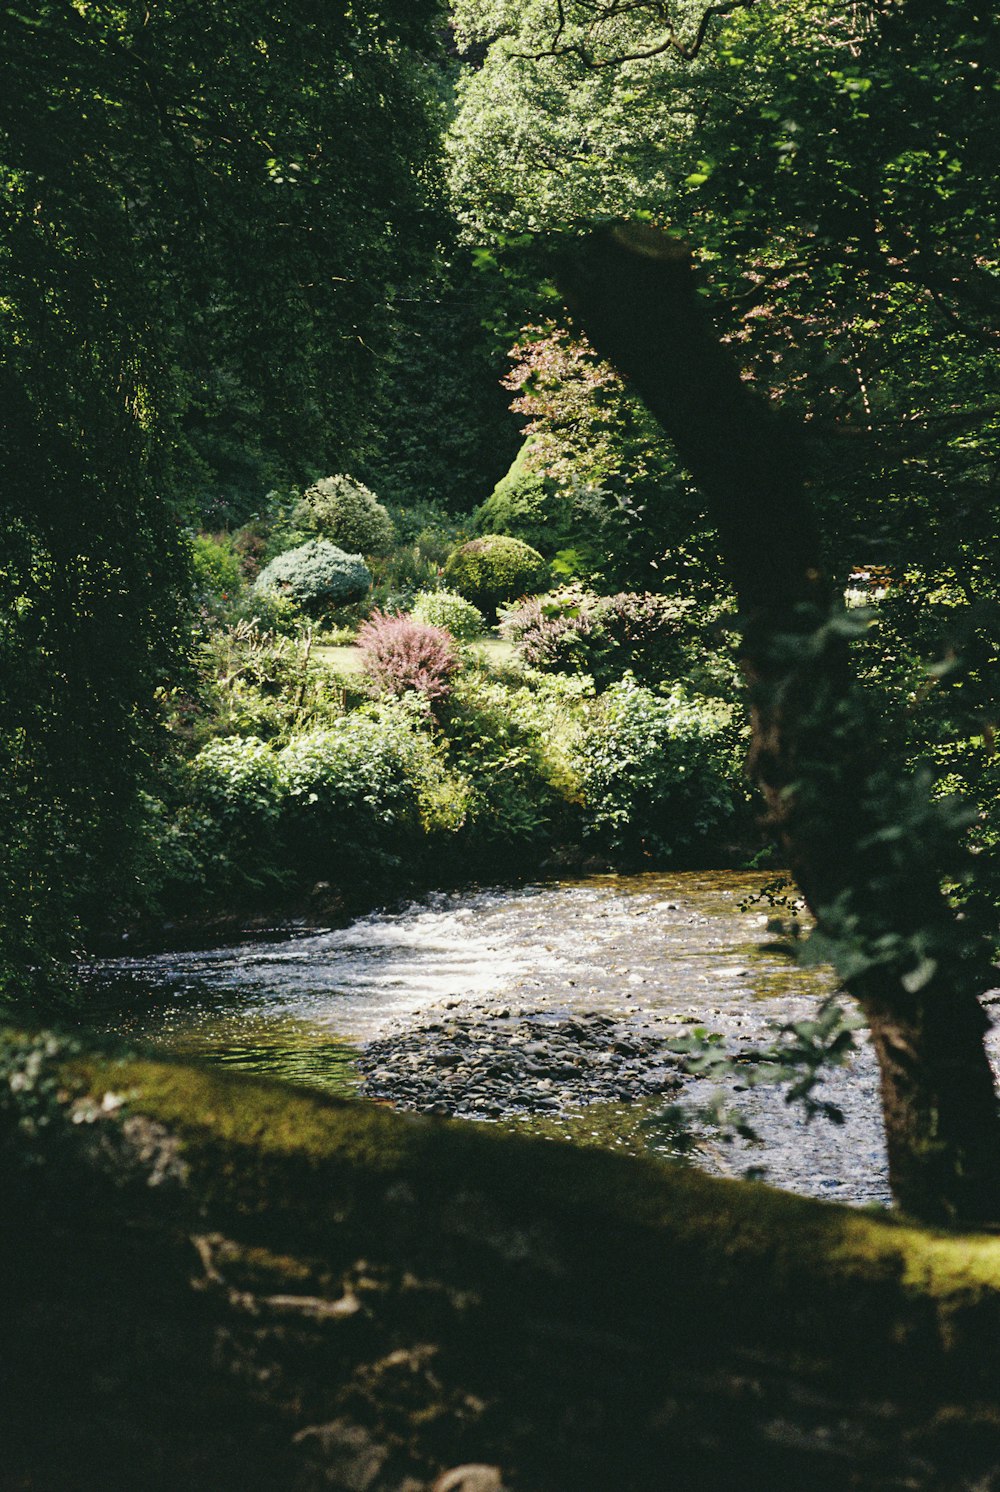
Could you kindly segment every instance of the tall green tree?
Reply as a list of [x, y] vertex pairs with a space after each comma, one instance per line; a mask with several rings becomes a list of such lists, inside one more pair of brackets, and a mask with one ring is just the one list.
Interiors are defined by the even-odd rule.
[[5, 413], [0, 571], [0, 900], [0, 975], [15, 990], [72, 947], [73, 918], [108, 899], [149, 747], [153, 690], [177, 638], [185, 580], [176, 521], [184, 490], [219, 425], [256, 426], [261, 442], [292, 470], [310, 459], [343, 466], [365, 422], [378, 376], [378, 339], [391, 324], [391, 288], [429, 246], [425, 229], [434, 192], [435, 117], [428, 81], [436, 0], [316, 6], [308, 0], [285, 5], [63, 4], [36, 0], [0, 9], [0, 169], [5, 209], [0, 235], [0, 395]]
[[985, 5], [752, 0], [727, 4], [545, 0], [483, 7], [460, 0], [454, 10], [462, 38], [486, 48], [483, 66], [466, 72], [450, 141], [453, 191], [468, 235], [485, 244], [583, 221], [647, 213], [682, 233], [698, 249], [708, 293], [716, 290], [719, 321], [750, 379], [800, 413], [807, 427], [829, 561], [841, 578], [861, 563], [923, 573], [930, 589], [948, 579], [970, 596], [995, 594], [998, 578], [994, 543], [1000, 408], [995, 396], [1000, 274], [992, 225], [998, 217], [997, 20]]

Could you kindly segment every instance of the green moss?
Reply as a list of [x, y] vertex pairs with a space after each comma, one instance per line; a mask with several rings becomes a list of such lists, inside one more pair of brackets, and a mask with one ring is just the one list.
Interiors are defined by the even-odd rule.
[[[987, 1483], [1000, 1416], [994, 1364], [1000, 1314], [1000, 1238], [942, 1233], [644, 1159], [511, 1134], [492, 1127], [413, 1117], [182, 1062], [107, 1059], [44, 1046], [52, 1060], [31, 1070], [70, 1123], [52, 1122], [41, 1161], [14, 1181], [3, 1267], [19, 1310], [12, 1359], [18, 1362], [19, 1422], [33, 1426], [19, 1453], [34, 1477], [47, 1440], [39, 1425], [71, 1417], [99, 1474], [73, 1485], [106, 1486], [106, 1448], [125, 1422], [153, 1456], [178, 1460], [165, 1485], [258, 1486], [269, 1453], [267, 1485], [331, 1486], [345, 1445], [399, 1458], [393, 1476], [427, 1485], [445, 1468], [478, 1458], [504, 1465], [524, 1492], [599, 1492], [611, 1485], [660, 1492], [665, 1467], [684, 1492], [736, 1492], [754, 1486], [885, 1487], [942, 1467], [941, 1492]], [[63, 1364], [97, 1361], [101, 1372], [64, 1374], [62, 1412], [51, 1401]], [[344, 1428], [327, 1462], [318, 1426]], [[893, 1467], [893, 1479], [866, 1479], [869, 1463]], [[39, 1332], [39, 1301], [59, 1329]], [[150, 1421], [151, 1402], [171, 1406], [159, 1422]], [[830, 1434], [851, 1463], [830, 1459]], [[63, 1467], [40, 1485], [69, 1485]], [[37, 1048], [19, 1043], [21, 1070]], [[177, 1432], [201, 1416], [186, 1442]]]
[[199, 1183], [240, 1211], [279, 1204], [315, 1217], [324, 1210], [324, 1191], [289, 1198], [285, 1186], [268, 1195], [276, 1171], [291, 1166], [297, 1185], [304, 1171], [341, 1183], [332, 1211], [339, 1212], [346, 1180], [368, 1192], [399, 1181], [409, 1183], [427, 1205], [470, 1190], [487, 1192], [497, 1208], [550, 1223], [586, 1218], [588, 1229], [657, 1234], [663, 1249], [698, 1252], [706, 1274], [733, 1282], [752, 1272], [758, 1292], [797, 1288], [806, 1277], [816, 1287], [852, 1282], [888, 1283], [904, 1297], [932, 1299], [944, 1318], [978, 1300], [992, 1312], [1000, 1310], [1000, 1238], [930, 1231], [893, 1218], [811, 1201], [757, 1184], [725, 1181], [657, 1162], [517, 1136], [491, 1128], [422, 1118], [178, 1063], [86, 1060], [72, 1066], [74, 1078], [98, 1103], [107, 1090], [126, 1095], [128, 1109], [161, 1121], [178, 1135]]

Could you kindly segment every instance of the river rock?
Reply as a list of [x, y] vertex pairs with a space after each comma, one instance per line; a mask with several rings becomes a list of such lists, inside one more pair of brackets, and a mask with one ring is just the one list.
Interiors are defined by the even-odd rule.
[[665, 1023], [650, 1023], [640, 1031], [596, 1012], [573, 1017], [479, 1006], [451, 1018], [446, 1026], [434, 1021], [387, 1034], [368, 1044], [360, 1059], [364, 1094], [404, 1109], [482, 1119], [498, 1119], [509, 1115], [577, 1109], [593, 1103], [629, 1101], [663, 1093], [679, 1086], [675, 1060], [664, 1045], [671, 1034]]

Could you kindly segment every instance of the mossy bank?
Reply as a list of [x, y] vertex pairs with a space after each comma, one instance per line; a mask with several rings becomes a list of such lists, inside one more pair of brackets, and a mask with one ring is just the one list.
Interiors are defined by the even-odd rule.
[[740, 1487], [880, 1488], [993, 1486], [1000, 1471], [1000, 1397], [994, 1375], [1000, 1328], [1000, 1238], [941, 1233], [664, 1166], [331, 1099], [185, 1065], [77, 1054], [62, 1045], [11, 1037], [5, 1048], [3, 1277], [9, 1294], [1, 1486], [33, 1489], [294, 1487], [426, 1492], [445, 1470], [470, 1463], [494, 1466], [511, 1492]]

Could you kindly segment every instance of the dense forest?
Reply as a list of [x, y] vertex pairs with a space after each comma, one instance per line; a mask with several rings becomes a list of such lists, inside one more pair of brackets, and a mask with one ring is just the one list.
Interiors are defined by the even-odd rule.
[[[996, 1224], [1000, 1216], [1000, 1117], [984, 1041], [1000, 943], [1000, 768], [996, 679], [1000, 662], [1000, 201], [1000, 22], [977, 0], [516, 0], [364, 0], [349, 4], [31, 2], [2, 12], [0, 315], [4, 548], [0, 563], [0, 1002], [16, 1029], [81, 1029], [88, 999], [76, 972], [93, 954], [208, 940], [276, 915], [329, 922], [428, 888], [607, 870], [756, 868], [771, 906], [812, 928], [785, 951], [830, 967], [861, 1011], [878, 1055], [892, 1194], [926, 1224]], [[809, 1037], [799, 1095], [851, 1045], [845, 1011], [832, 1005]], [[0, 1069], [18, 1136], [37, 1131], [38, 1111], [20, 1112], [35, 1047], [11, 1036]]]

